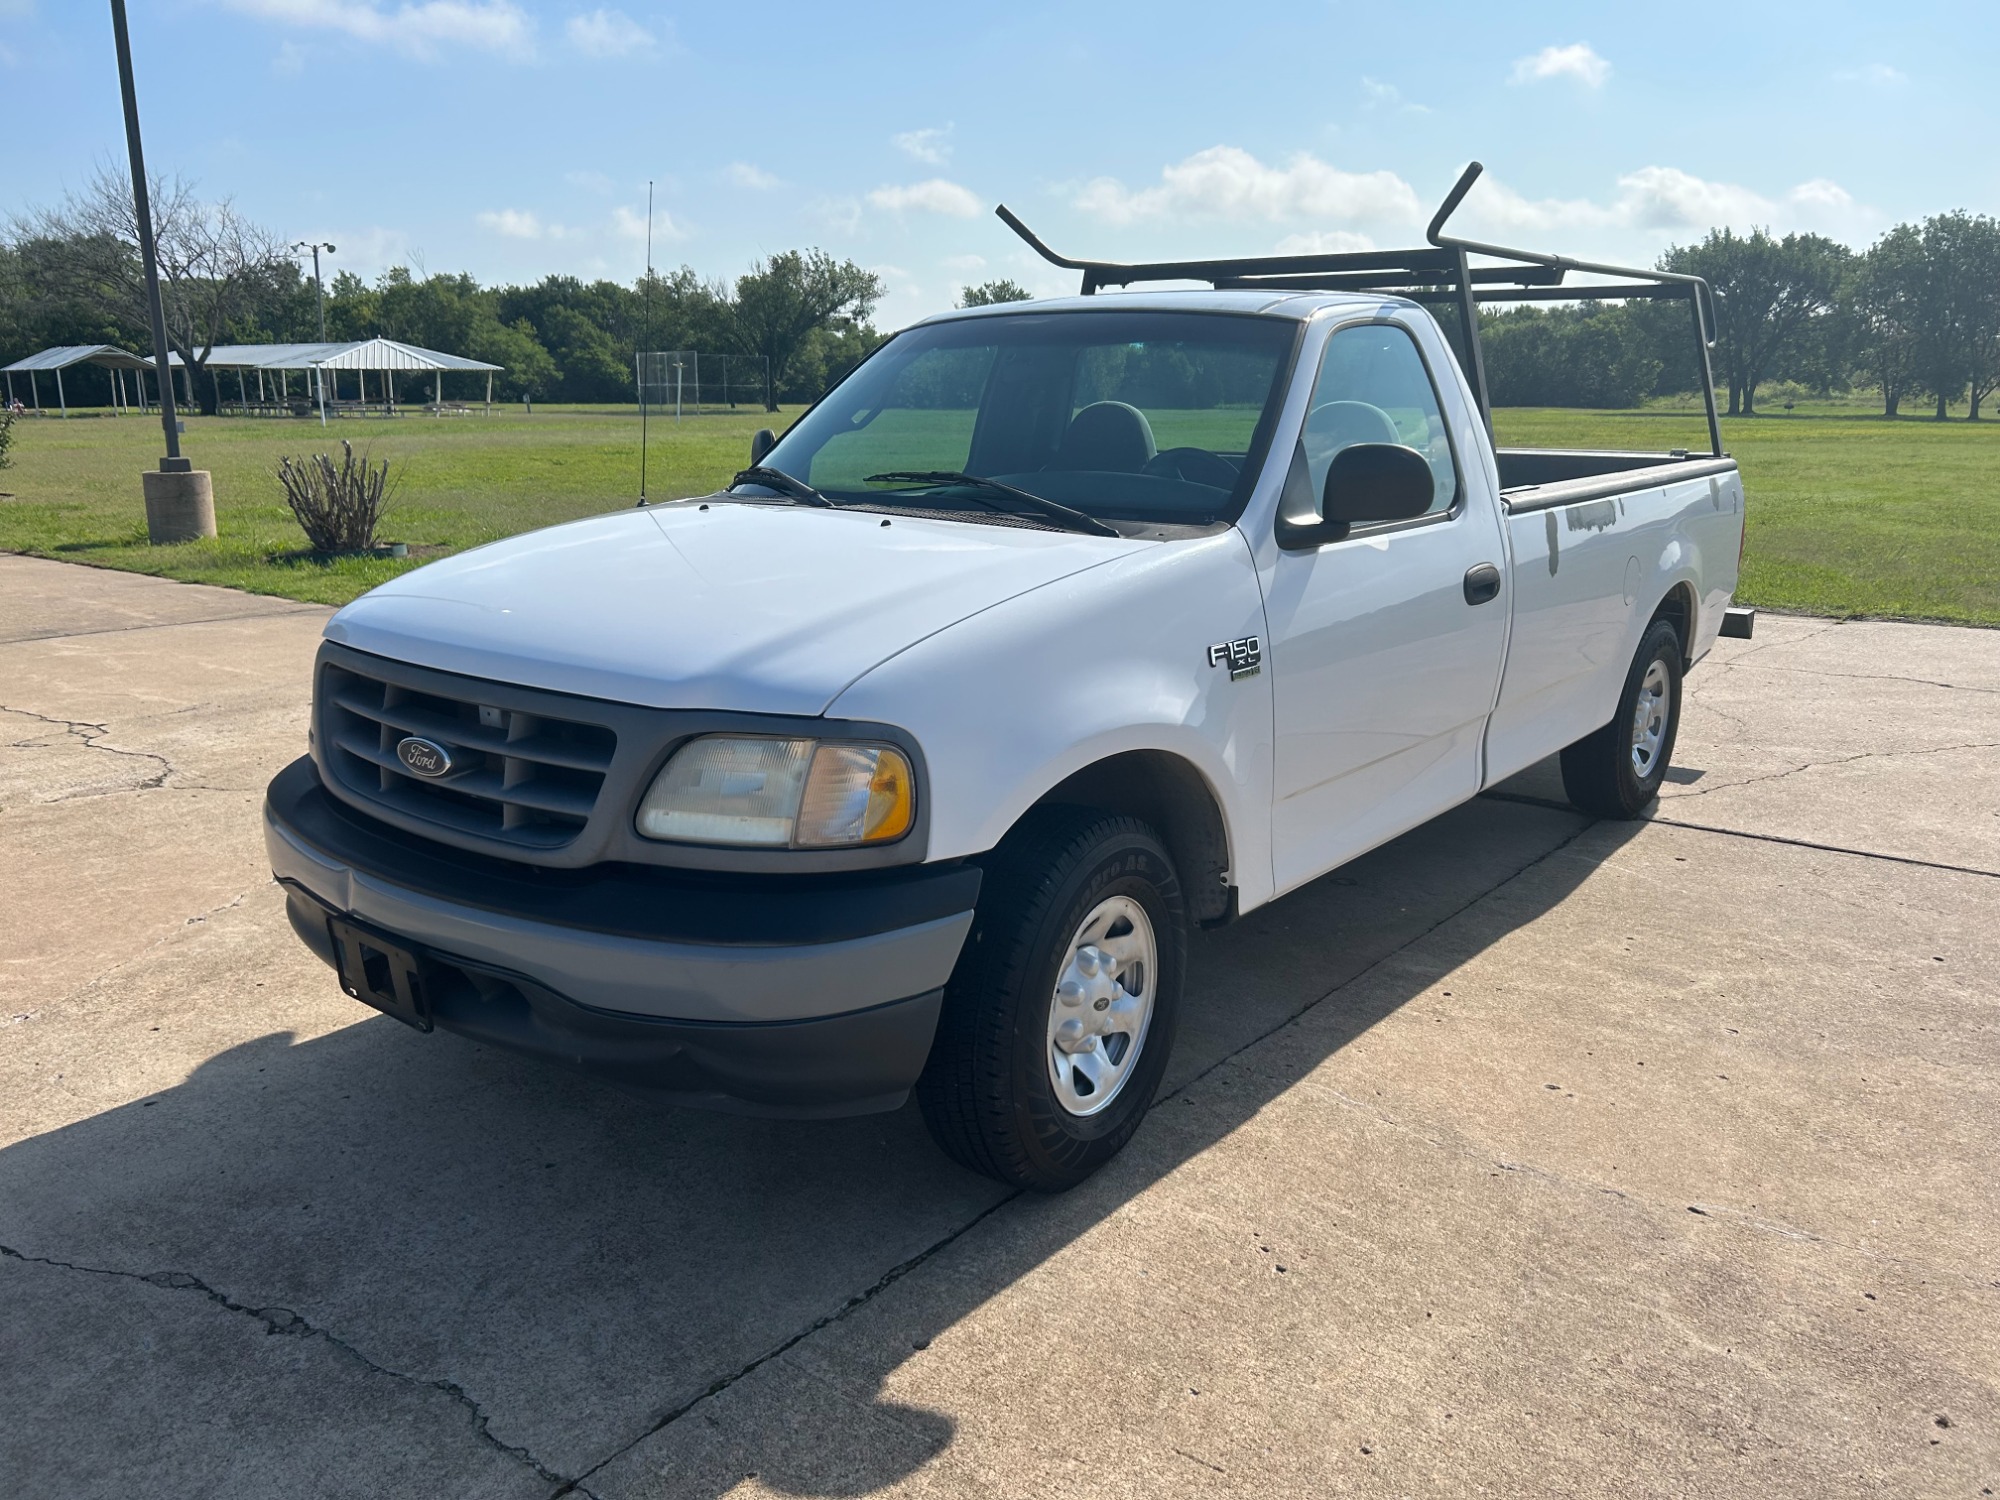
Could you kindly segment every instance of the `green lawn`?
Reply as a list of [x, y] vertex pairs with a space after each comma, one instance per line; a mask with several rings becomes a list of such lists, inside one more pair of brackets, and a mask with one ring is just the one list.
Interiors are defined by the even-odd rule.
[[[146, 540], [139, 471], [156, 465], [164, 442], [157, 420], [137, 418], [23, 419], [16, 424], [12, 466], [1, 471], [0, 548], [337, 605], [430, 557], [545, 525], [632, 505], [638, 494], [639, 426], [635, 410], [537, 410], [531, 417], [509, 406], [487, 416], [337, 420], [322, 431], [316, 419], [190, 418], [182, 450], [213, 475], [219, 536], [215, 541], [153, 548]], [[347, 559], [325, 564], [310, 557], [275, 476], [281, 455], [337, 450], [342, 437], [392, 463], [395, 499], [381, 539], [408, 542], [417, 555], [407, 560]], [[748, 463], [749, 437], [761, 425], [781, 430], [798, 414], [795, 407], [775, 416], [747, 409], [742, 415], [652, 419], [648, 456], [648, 494], [657, 499], [711, 491]]]
[[[531, 417], [510, 406], [489, 417], [345, 420], [322, 432], [315, 421], [192, 418], [185, 451], [214, 474], [220, 535], [217, 541], [158, 549], [146, 545], [138, 473], [158, 461], [158, 425], [142, 419], [24, 420], [16, 426], [15, 462], [0, 481], [0, 548], [338, 604], [428, 557], [538, 526], [629, 505], [637, 493], [637, 421], [630, 409], [540, 409]], [[1827, 614], [2000, 623], [2000, 422], [1885, 420], [1862, 407], [1818, 406], [1725, 422], [1725, 444], [1745, 470], [1749, 530], [1740, 600], [1769, 608]], [[384, 537], [411, 543], [419, 555], [409, 560], [310, 560], [274, 477], [280, 455], [323, 450], [344, 436], [395, 462], [401, 489]], [[649, 492], [660, 499], [709, 490], [747, 462], [749, 435], [760, 425], [784, 426], [797, 412], [761, 413], [654, 421], [649, 458]], [[1503, 444], [1657, 448], [1706, 446], [1698, 414], [1681, 408], [1609, 413], [1504, 408], [1495, 417]]]

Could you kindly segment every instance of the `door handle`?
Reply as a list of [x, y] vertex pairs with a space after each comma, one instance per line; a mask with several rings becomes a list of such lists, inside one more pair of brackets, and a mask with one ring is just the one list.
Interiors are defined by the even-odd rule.
[[1464, 598], [1469, 605], [1478, 605], [1492, 600], [1499, 594], [1502, 580], [1499, 569], [1491, 563], [1481, 563], [1467, 570], [1463, 582]]

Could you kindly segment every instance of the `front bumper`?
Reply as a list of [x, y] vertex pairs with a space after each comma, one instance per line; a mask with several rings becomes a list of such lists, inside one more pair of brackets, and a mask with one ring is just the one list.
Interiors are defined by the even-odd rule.
[[448, 850], [361, 815], [325, 793], [310, 760], [300, 760], [273, 780], [265, 804], [266, 845], [296, 932], [325, 961], [339, 967], [327, 920], [335, 916], [378, 930], [418, 956], [429, 1017], [439, 1027], [716, 1107], [771, 1113], [827, 1115], [893, 1108], [902, 1102], [928, 1054], [942, 992], [972, 920], [981, 871], [969, 865], [797, 877], [712, 875], [623, 866], [548, 871]]

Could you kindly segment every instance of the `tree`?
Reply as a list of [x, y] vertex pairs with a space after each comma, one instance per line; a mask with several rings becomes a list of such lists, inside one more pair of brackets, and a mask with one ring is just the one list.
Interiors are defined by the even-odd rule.
[[959, 308], [968, 308], [1031, 300], [1033, 294], [1009, 279], [1002, 278], [964, 287], [958, 304]]
[[[234, 325], [250, 315], [272, 283], [274, 264], [284, 259], [282, 246], [270, 232], [239, 215], [227, 199], [209, 203], [197, 197], [192, 184], [178, 177], [150, 182], [156, 255], [169, 345], [195, 383], [199, 409], [211, 415], [220, 404], [216, 378], [207, 368], [208, 350], [234, 337]], [[101, 168], [80, 194], [71, 194], [60, 208], [40, 212], [30, 223], [37, 238], [66, 242], [71, 253], [64, 258], [59, 284], [70, 294], [98, 306], [107, 318], [130, 320], [142, 327], [149, 321], [135, 210], [129, 180], [124, 174]]]
[[1922, 241], [1918, 227], [1905, 224], [1890, 230], [1860, 259], [1852, 285], [1851, 312], [1857, 327], [1856, 365], [1882, 393], [1885, 417], [1898, 416], [1901, 402], [1917, 385], [1917, 327], [1920, 320]]
[[[1481, 342], [1494, 405], [1609, 408], [1635, 406], [1656, 388], [1663, 362], [1653, 351], [1651, 331], [1641, 327], [1629, 307], [1588, 304], [1575, 308], [1523, 306], [1497, 315], [1482, 314]], [[1683, 316], [1678, 326], [1682, 343], [1692, 345], [1693, 337]]]
[[767, 362], [767, 409], [777, 411], [777, 393], [813, 332], [843, 316], [859, 321], [866, 319], [884, 292], [880, 278], [851, 261], [838, 262], [819, 249], [785, 252], [758, 264], [735, 284], [731, 318], [735, 342], [745, 353], [762, 356]]
[[1718, 359], [1728, 387], [1728, 414], [1754, 415], [1756, 385], [1798, 351], [1814, 320], [1832, 311], [1852, 251], [1820, 235], [1790, 234], [1779, 240], [1760, 228], [1743, 237], [1726, 228], [1714, 229], [1699, 245], [1670, 249], [1660, 262], [1661, 269], [1704, 277], [1716, 296]]

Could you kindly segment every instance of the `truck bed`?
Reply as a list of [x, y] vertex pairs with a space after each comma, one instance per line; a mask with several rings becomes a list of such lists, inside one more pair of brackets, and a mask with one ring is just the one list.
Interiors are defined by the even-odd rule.
[[1664, 452], [1625, 450], [1587, 450], [1499, 448], [1496, 453], [1502, 496], [1509, 513], [1520, 513], [1737, 471], [1735, 459], [1679, 450]]

